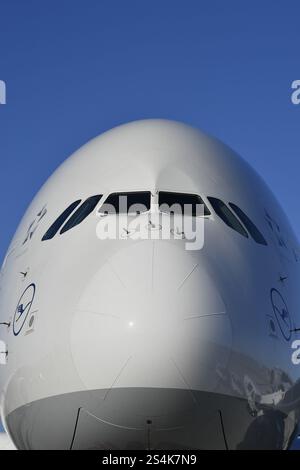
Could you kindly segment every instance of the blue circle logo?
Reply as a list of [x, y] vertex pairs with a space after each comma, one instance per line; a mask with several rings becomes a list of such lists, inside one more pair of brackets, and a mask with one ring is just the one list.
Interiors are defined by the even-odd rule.
[[278, 325], [283, 336], [285, 340], [289, 341], [291, 337], [292, 324], [290, 315], [286, 304], [282, 296], [279, 291], [273, 288], [270, 293], [272, 306]]
[[16, 337], [19, 334], [23, 327], [25, 323], [29, 313], [31, 309], [32, 304], [34, 300], [36, 288], [35, 284], [31, 283], [25, 290], [21, 296], [17, 305], [14, 316], [13, 321], [13, 332]]

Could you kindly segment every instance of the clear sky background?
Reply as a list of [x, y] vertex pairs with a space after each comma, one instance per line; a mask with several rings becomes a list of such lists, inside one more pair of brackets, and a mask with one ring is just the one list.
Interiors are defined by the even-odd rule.
[[299, 237], [300, 227], [299, 194], [300, 166], [300, 106], [291, 104], [291, 82], [300, 78], [300, 2], [291, 0], [118, 0], [0, 0], [0, 79], [7, 83], [7, 104], [0, 107], [0, 207], [1, 211], [0, 260], [4, 254], [20, 219], [38, 189], [57, 166], [76, 149], [93, 137], [118, 124], [141, 118], [168, 118], [184, 121], [215, 135], [238, 151], [263, 177], [277, 196]]
[[291, 82], [300, 78], [300, 2], [291, 0], [194, 0], [0, 0], [0, 78], [7, 83], [7, 104], [0, 107], [0, 205], [1, 213], [0, 256], [1, 260], [24, 211], [39, 188], [56, 167], [75, 150], [91, 138], [115, 125], [135, 119], [159, 117], [181, 120], [201, 128], [223, 140], [235, 149], [256, 168], [276, 194], [299, 236], [300, 228], [299, 193], [300, 167], [300, 107], [291, 103]]

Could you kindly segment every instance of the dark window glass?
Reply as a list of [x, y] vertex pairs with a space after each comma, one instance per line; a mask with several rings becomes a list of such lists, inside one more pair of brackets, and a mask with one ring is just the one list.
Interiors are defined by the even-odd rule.
[[239, 221], [229, 208], [226, 206], [224, 202], [219, 199], [211, 197], [208, 197], [208, 199], [216, 213], [225, 223], [227, 225], [242, 235], [248, 238], [248, 234]]
[[255, 225], [249, 218], [239, 207], [232, 203], [228, 203], [232, 209], [242, 222], [254, 240], [258, 243], [263, 245], [267, 245], [267, 243], [265, 239], [261, 233]]
[[159, 208], [161, 212], [172, 213], [190, 214], [196, 217], [197, 213], [197, 205], [204, 205], [204, 215], [210, 215], [210, 211], [204, 203], [202, 199], [199, 195], [193, 194], [180, 193], [172, 192], [168, 192], [161, 191], [159, 194]]
[[118, 193], [113, 193], [108, 196], [103, 205], [99, 210], [100, 213], [107, 214], [123, 213], [136, 214], [149, 211], [151, 204], [151, 192], [122, 192]]
[[64, 211], [55, 221], [50, 227], [45, 234], [42, 239], [42, 241], [50, 239], [52, 239], [61, 227], [62, 225], [75, 209], [79, 204], [80, 204], [81, 200], [78, 200], [74, 202], [66, 209]]
[[60, 234], [61, 234], [69, 230], [79, 224], [93, 211], [100, 199], [101, 199], [102, 195], [96, 195], [91, 197], [90, 197], [81, 204], [80, 206], [70, 218], [63, 227], [60, 232]]

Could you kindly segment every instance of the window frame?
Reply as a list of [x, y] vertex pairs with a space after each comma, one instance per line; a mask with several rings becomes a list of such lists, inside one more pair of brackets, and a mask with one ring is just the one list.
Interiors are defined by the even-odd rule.
[[[88, 218], [90, 214], [94, 211], [101, 200], [103, 196], [103, 194], [98, 194], [89, 197], [83, 201], [80, 205], [72, 214], [62, 227], [60, 231], [59, 230], [60, 235], [61, 235], [81, 224], [85, 220]], [[77, 213], [80, 214], [80, 211], [82, 211], [84, 206], [92, 199], [95, 199], [95, 203], [85, 216], [78, 222], [74, 223], [70, 225], [73, 218], [75, 218]]]
[[174, 191], [158, 190], [157, 193], [157, 203], [159, 212], [163, 214], [174, 215], [174, 213], [170, 212], [162, 211], [160, 208], [160, 193], [162, 193], [174, 195], [194, 196], [198, 198], [204, 206], [204, 214], [202, 215], [191, 215], [194, 217], [205, 217], [207, 218], [211, 216], [211, 212], [203, 198], [200, 194], [196, 193], [192, 193], [184, 191]]
[[[239, 219], [226, 203], [221, 199], [213, 196], [207, 196], [207, 200], [209, 201], [211, 207], [212, 207], [214, 214], [216, 214], [218, 218], [220, 218], [224, 224], [235, 232], [247, 239], [249, 239], [249, 235], [248, 232], [244, 226]], [[212, 204], [212, 200], [215, 200], [222, 203], [228, 211], [232, 217], [237, 223], [237, 226], [241, 228], [241, 230], [239, 230], [226, 221], [227, 220], [231, 220], [226, 218], [226, 220], [217, 212], [213, 203]]]
[[[264, 236], [254, 222], [250, 218], [237, 204], [230, 202], [228, 204], [234, 213], [239, 219], [244, 226], [247, 231], [250, 235], [250, 236], [256, 243], [264, 246], [268, 246], [268, 244]], [[257, 232], [258, 238], [262, 241], [258, 241], [257, 236], [253, 235], [253, 231]], [[239, 211], [242, 215], [242, 218], [239, 213]], [[235, 210], [237, 209], [238, 211]]]
[[[72, 203], [67, 206], [61, 214], [57, 217], [44, 234], [41, 240], [41, 241], [45, 241], [53, 239], [68, 220], [76, 210], [77, 209], [79, 208], [81, 203], [82, 203], [82, 199], [78, 199]], [[61, 218], [63, 218], [61, 222], [53, 233], [51, 231], [51, 236], [46, 236], [51, 229], [53, 230], [53, 228], [58, 222]], [[65, 217], [63, 217], [65, 213], [66, 213]]]
[[[142, 190], [128, 191], [124, 190], [126, 191], [115, 191], [108, 193], [103, 202], [99, 208], [97, 212], [103, 217], [106, 216], [116, 215], [116, 216], [121, 214], [124, 215], [134, 216], [144, 214], [146, 214], [150, 212], [152, 207], [152, 192], [149, 190]], [[137, 213], [129, 212], [127, 206], [127, 212], [120, 212], [119, 210], [112, 213], [107, 212], [103, 212], [102, 209], [105, 205], [106, 204], [108, 199], [112, 196], [125, 196], [133, 194], [142, 194], [149, 194], [149, 208], [145, 211]]]

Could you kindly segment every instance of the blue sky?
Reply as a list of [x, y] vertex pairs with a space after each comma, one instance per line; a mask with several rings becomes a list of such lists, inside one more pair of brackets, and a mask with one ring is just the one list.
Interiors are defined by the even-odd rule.
[[229, 144], [256, 168], [276, 194], [299, 237], [300, 229], [299, 192], [300, 160], [300, 107], [291, 103], [291, 82], [300, 78], [300, 24], [300, 1], [181, 0], [79, 0], [0, 0], [0, 79], [7, 83], [7, 104], [0, 107], [0, 143], [1, 173], [0, 196], [1, 219], [0, 258], [4, 256], [7, 247], [21, 217], [34, 195], [53, 170], [77, 148], [94, 136], [118, 124], [135, 119], [161, 117], [180, 120], [204, 129]]
[[201, 128], [227, 142], [257, 169], [277, 195], [298, 235], [300, 231], [300, 213], [298, 206], [300, 123], [300, 107], [291, 103], [291, 82], [300, 78], [300, 59], [299, 55], [300, 29], [299, 25], [300, 3], [292, 0], [286, 1], [194, 0], [87, 0], [26, 0], [0, 0], [0, 78], [7, 83], [7, 104], [0, 107], [0, 145], [1, 167], [0, 204], [2, 217], [0, 243], [0, 259], [4, 256], [8, 244], [25, 209], [43, 182], [66, 157], [92, 137], [120, 123], [140, 118], [161, 117], [181, 120]]

